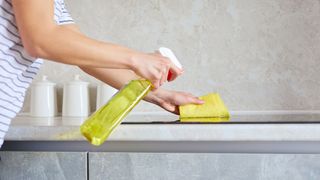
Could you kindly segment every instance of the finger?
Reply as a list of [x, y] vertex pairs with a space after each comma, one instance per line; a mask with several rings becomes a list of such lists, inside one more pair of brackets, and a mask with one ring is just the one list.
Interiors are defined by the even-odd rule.
[[192, 94], [193, 93], [186, 92], [180, 92], [182, 93], [186, 96], [195, 97], [197, 97]]
[[153, 90], [155, 90], [159, 88], [160, 87], [160, 83], [159, 85], [160, 81], [158, 80], [155, 80], [151, 81], [151, 82], [153, 86]]
[[202, 104], [206, 102], [202, 100], [198, 97], [193, 95], [193, 94], [187, 92], [183, 94], [185, 94], [185, 96], [189, 96], [187, 97], [191, 98], [192, 103], [198, 104]]
[[168, 57], [163, 56], [160, 52], [161, 51], [156, 50], [154, 54], [155, 55], [161, 57], [163, 57], [170, 62], [170, 67], [171, 65], [168, 75], [169, 75], [167, 79], [168, 81], [172, 81], [177, 78], [177, 77], [183, 73], [183, 69], [178, 68]]
[[177, 106], [175, 106], [175, 110], [171, 113], [177, 114], [175, 115], [180, 115], [179, 107]]
[[175, 105], [179, 105], [194, 104], [204, 104], [204, 101], [192, 95], [180, 94], [180, 95], [178, 94], [174, 96], [173, 97], [172, 103], [173, 101]]
[[187, 99], [189, 99], [189, 103], [196, 104], [201, 105], [199, 104], [203, 104], [206, 102], [202, 100], [197, 97], [191, 97], [191, 96]]
[[174, 111], [175, 113], [176, 108], [177, 107], [173, 105], [168, 103], [163, 103], [162, 106], [164, 109], [168, 111], [173, 113]]
[[156, 50], [153, 55], [160, 57], [163, 57], [159, 51], [157, 50]]
[[176, 96], [173, 96], [171, 102], [174, 103], [174, 104], [179, 106], [182, 105], [190, 104], [191, 102], [189, 101], [191, 101], [188, 96], [181, 95], [177, 94]]
[[166, 70], [164, 69], [163, 68], [161, 77], [160, 82], [160, 86], [162, 86], [164, 82], [166, 77], [165, 78], [165, 74]]
[[166, 77], [165, 74], [163, 74], [160, 81], [159, 86], [162, 86], [165, 82]]
[[161, 85], [165, 83], [167, 80], [169, 72], [169, 65], [166, 65], [163, 71], [163, 73], [161, 79]]
[[152, 53], [148, 53], [148, 55], [153, 56], [159, 57], [163, 57], [159, 51], [155, 51]]
[[171, 62], [170, 70], [169, 70], [171, 74], [171, 78], [168, 80], [171, 81], [175, 80], [178, 76], [182, 74], [182, 69], [180, 69], [172, 63]]

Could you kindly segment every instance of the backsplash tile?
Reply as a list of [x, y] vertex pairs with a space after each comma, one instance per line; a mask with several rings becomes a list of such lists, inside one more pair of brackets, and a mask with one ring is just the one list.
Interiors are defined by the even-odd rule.
[[[219, 92], [230, 110], [300, 110], [304, 109], [315, 110], [320, 110], [320, 67], [319, 63], [320, 53], [320, 1], [314, 0], [274, 0], [264, 1], [250, 0], [246, 1], [226, 0], [148, 0], [110, 0], [106, 1], [66, 0], [67, 6], [74, 19], [84, 33], [94, 38], [125, 45], [142, 51], [151, 52], [161, 46], [167, 46], [173, 50], [182, 63], [186, 73], [173, 83], [164, 86], [170, 89], [183, 90], [200, 95], [210, 92]], [[91, 92], [91, 107], [95, 108], [95, 85], [98, 81], [82, 72], [77, 67], [49, 62], [45, 62], [39, 75], [46, 74], [52, 80], [59, 84], [59, 100], [61, 108], [62, 83], [72, 79], [73, 74], [80, 73], [84, 79], [92, 83]], [[159, 111], [158, 107], [142, 102], [135, 111]], [[29, 96], [25, 103], [24, 111], [29, 111]]]

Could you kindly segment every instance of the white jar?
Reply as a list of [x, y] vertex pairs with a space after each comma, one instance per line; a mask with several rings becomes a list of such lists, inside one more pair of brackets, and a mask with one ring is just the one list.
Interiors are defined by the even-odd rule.
[[63, 94], [63, 101], [62, 116], [69, 117], [87, 117], [90, 115], [90, 111], [89, 90], [89, 83], [80, 80], [80, 75], [74, 75], [74, 80], [69, 82], [64, 85]]
[[30, 115], [36, 117], [53, 117], [57, 115], [57, 99], [55, 86], [56, 84], [47, 80], [47, 76], [43, 76], [41, 81], [39, 81], [33, 84], [31, 88], [30, 112]]
[[117, 89], [114, 88], [110, 86], [109, 85], [104, 83], [100, 83], [97, 87], [97, 94], [96, 105], [96, 109], [100, 109], [99, 108], [107, 103], [116, 92], [117, 94]]

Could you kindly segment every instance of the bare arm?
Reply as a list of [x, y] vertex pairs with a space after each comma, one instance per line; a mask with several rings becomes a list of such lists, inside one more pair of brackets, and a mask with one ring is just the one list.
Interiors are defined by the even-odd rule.
[[92, 68], [80, 67], [83, 71], [90, 75], [107, 84], [117, 89], [119, 89], [123, 87], [124, 85], [128, 83], [132, 80], [140, 78], [135, 74], [135, 73], [129, 70], [119, 69], [114, 69], [96, 68]]
[[[101, 81], [117, 89], [119, 89], [132, 80], [140, 78], [139, 76], [135, 74], [132, 70], [124, 69], [117, 69], [103, 68], [99, 68], [83, 66], [79, 66], [83, 71]], [[64, 28], [68, 29], [76, 33], [82, 34], [79, 28], [74, 24], [67, 24], [69, 25], [64, 25]]]
[[156, 88], [165, 82], [169, 70], [174, 74], [173, 78], [171, 80], [175, 79], [182, 72], [168, 60], [163, 57], [158, 57], [143, 53], [121, 46], [109, 43], [98, 41], [90, 38], [81, 33], [73, 31], [66, 27], [57, 25], [54, 21], [54, 0], [12, 0], [15, 16], [22, 41], [25, 48], [31, 56], [49, 59], [63, 63], [76, 65], [84, 67], [110, 68], [125, 69], [130, 69], [140, 76], [150, 80]]
[[[187, 93], [174, 91], [170, 91], [159, 88], [159, 89], [150, 92], [144, 99], [144, 100], [157, 105], [170, 112], [177, 114], [179, 114], [178, 107], [180, 105], [192, 103], [199, 104], [203, 102], [191, 94]], [[133, 71], [124, 69], [116, 69], [98, 68], [86, 67], [80, 66], [81, 69], [88, 74], [95, 77], [101, 81], [106, 83], [117, 89], [119, 89], [132, 80], [140, 78]], [[65, 25], [65, 27], [75, 32], [80, 33], [79, 29], [76, 25], [72, 24], [73, 25]]]
[[[76, 65], [89, 74], [106, 83], [118, 89], [133, 79], [137, 79], [138, 75], [151, 80], [156, 88], [160, 86], [166, 79], [169, 69], [173, 74], [172, 81], [182, 72], [176, 67], [166, 58], [156, 55], [145, 54], [117, 45], [94, 40], [84, 35], [73, 25], [57, 26], [53, 20], [53, 0], [13, 0], [14, 11], [20, 34], [22, 38], [23, 44], [26, 49], [32, 56], [50, 59], [63, 63]], [[191, 94], [180, 92], [158, 89], [149, 93], [145, 99], [147, 101], [156, 104], [165, 109], [174, 113], [178, 113], [178, 105], [190, 103], [194, 103], [201, 104], [202, 102]]]

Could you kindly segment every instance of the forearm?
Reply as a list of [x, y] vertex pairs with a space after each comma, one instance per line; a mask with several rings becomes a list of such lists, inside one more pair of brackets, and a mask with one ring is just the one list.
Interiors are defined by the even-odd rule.
[[91, 39], [80, 33], [74, 32], [69, 29], [62, 26], [54, 26], [48, 31], [43, 31], [39, 32], [33, 40], [36, 42], [23, 43], [25, 44], [29, 44], [31, 51], [35, 55], [41, 58], [50, 59], [62, 63], [75, 65], [82, 66], [97, 67], [106, 68], [122, 68], [129, 69], [131, 64], [130, 61], [131, 56], [135, 53], [127, 48], [109, 43], [102, 42]]
[[58, 27], [54, 33], [56, 37], [51, 39], [45, 40], [49, 42], [42, 44], [45, 50], [44, 55], [48, 55], [49, 58], [62, 60], [60, 62], [67, 63], [78, 65], [87, 66], [91, 67], [112, 68], [121, 68], [130, 69], [131, 63], [130, 63], [132, 55], [135, 53], [127, 48], [109, 43], [100, 42], [92, 39], [88, 38], [81, 34], [77, 34], [69, 30], [62, 27]]
[[[90, 75], [107, 84], [117, 89], [121, 89], [121, 88], [132, 80], [139, 79], [140, 77], [136, 75], [133, 71], [124, 69], [114, 69], [96, 68], [80, 67], [83, 71]], [[161, 92], [163, 90], [159, 88], [158, 89], [147, 94], [147, 96], [143, 99], [145, 100], [152, 103], [156, 104], [157, 102], [157, 96], [156, 98], [157, 93]]]
[[[157, 105], [172, 113], [179, 114], [178, 106], [191, 103], [196, 104], [203, 104], [204, 102], [191, 94], [182, 92], [173, 91], [169, 91], [164, 89], [159, 88], [148, 93], [144, 100]], [[115, 88], [119, 89], [132, 80], [140, 78], [135, 73], [129, 70], [119, 69], [113, 69], [93, 68], [89, 68], [85, 67], [83, 68], [79, 67], [84, 71], [89, 74], [106, 83], [114, 87]]]
[[96, 68], [80, 67], [83, 71], [101, 81], [117, 89], [119, 89], [132, 80], [140, 78], [133, 72], [134, 71], [123, 69], [114, 69]]

